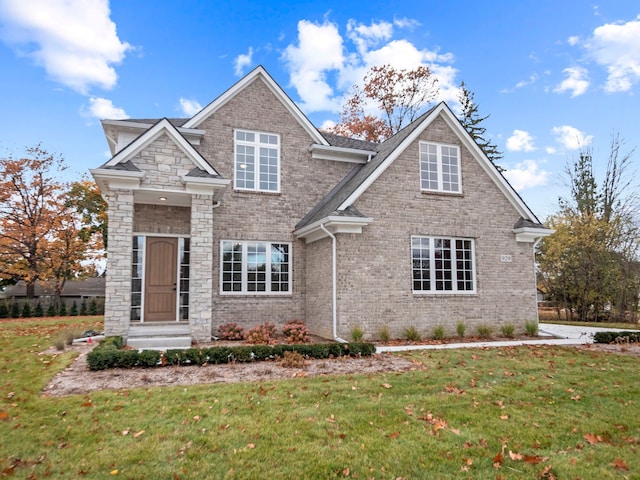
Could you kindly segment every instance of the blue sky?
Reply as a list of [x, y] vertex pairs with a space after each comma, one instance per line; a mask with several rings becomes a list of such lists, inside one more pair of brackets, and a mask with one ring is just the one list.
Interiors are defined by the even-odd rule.
[[[63, 155], [71, 169], [64, 175], [73, 180], [106, 161], [107, 149], [99, 118], [151, 118], [191, 116], [254, 67], [262, 64], [318, 128], [338, 119], [341, 102], [350, 89], [372, 65], [391, 64], [399, 69], [428, 65], [439, 80], [440, 97], [454, 108], [461, 79], [472, 91], [483, 115], [492, 115], [485, 122], [487, 133], [503, 152], [507, 178], [542, 220], [556, 210], [557, 198], [565, 192], [562, 173], [567, 161], [575, 157], [580, 146], [592, 145], [599, 169], [604, 168], [612, 134], [619, 133], [628, 150], [640, 145], [640, 5], [635, 1], [609, 0], [592, 3], [582, 0], [523, 0], [398, 2], [394, 1], [340, 2], [303, 1], [293, 2], [247, 1], [79, 0], [0, 0], [0, 155], [20, 156], [26, 147], [41, 143], [46, 150]], [[639, 165], [640, 149], [633, 162]]]

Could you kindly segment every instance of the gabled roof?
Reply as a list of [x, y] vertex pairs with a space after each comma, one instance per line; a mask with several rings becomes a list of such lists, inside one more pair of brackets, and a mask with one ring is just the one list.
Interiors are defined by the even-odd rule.
[[177, 129], [167, 118], [163, 118], [121, 150], [100, 168], [116, 168], [121, 164], [126, 164], [133, 157], [158, 138], [164, 134], [168, 135], [183, 152], [188, 157], [193, 161], [196, 167], [204, 171], [213, 177], [219, 177], [219, 174]]
[[523, 219], [539, 226], [539, 220], [475, 142], [446, 104], [442, 102], [423, 114], [406, 127], [382, 143], [377, 146], [377, 153], [368, 163], [357, 166], [313, 209], [295, 226], [297, 231], [321, 221], [324, 217], [333, 216], [353, 205], [357, 200], [375, 181], [400, 155], [436, 118], [441, 117], [470, 151], [485, 171], [511, 203]]
[[273, 79], [262, 66], [258, 66], [221, 95], [206, 106], [190, 119], [182, 125], [185, 128], [197, 128], [201, 123], [245, 88], [257, 79], [261, 79], [291, 114], [308, 133], [317, 144], [329, 145], [326, 140], [278, 84]]

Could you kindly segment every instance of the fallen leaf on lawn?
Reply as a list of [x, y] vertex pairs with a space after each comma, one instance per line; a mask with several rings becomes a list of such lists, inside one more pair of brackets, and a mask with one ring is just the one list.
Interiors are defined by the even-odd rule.
[[616, 469], [621, 470], [628, 471], [629, 469], [625, 461], [619, 458], [616, 458], [613, 464], [613, 465]]
[[455, 428], [450, 428], [449, 430], [456, 435], [460, 435], [460, 430]]
[[5, 412], [0, 412], [0, 420], [6, 421], [9, 420], [9, 415]]
[[588, 433], [588, 434], [583, 435], [583, 438], [589, 443], [593, 445], [598, 443], [602, 441], [602, 438], [592, 433]]
[[113, 470], [109, 473], [112, 475], [117, 475], [119, 471], [116, 469]]
[[512, 460], [521, 460], [523, 459], [523, 455], [518, 453], [515, 453], [510, 450], [509, 451], [509, 455]]
[[388, 383], [384, 383], [383, 385], [382, 383], [382, 387], [386, 388], [384, 389], [388, 389], [392, 388], [392, 385]]
[[130, 432], [130, 430], [128, 429], [126, 429], [122, 431], [121, 434], [123, 436], [125, 436], [129, 434]]
[[508, 415], [504, 414], [506, 415], [502, 415], [501, 414], [500, 419], [505, 420], [509, 419], [509, 415]]
[[434, 431], [440, 431], [438, 430], [443, 429], [447, 426], [447, 422], [445, 420], [439, 419], [434, 422]]
[[578, 401], [579, 401], [581, 397], [579, 396], [581, 395], [575, 395], [577, 396], [573, 396], [572, 395], [571, 400]]
[[15, 396], [15, 392], [10, 392], [7, 394], [7, 398], [10, 399], [14, 397]]
[[255, 448], [255, 444], [251, 443], [247, 444], [247, 446], [249, 449], [253, 449]]
[[145, 433], [145, 430], [142, 430], [138, 432], [133, 434], [133, 437], [136, 438], [140, 437], [141, 436]]
[[557, 477], [553, 474], [551, 465], [545, 467], [541, 473], [540, 476], [541, 479], [550, 480], [557, 480]]
[[197, 421], [196, 422], [200, 421], [201, 417], [199, 415], [195, 415], [193, 418], [193, 420]]
[[525, 455], [523, 459], [524, 462], [530, 464], [537, 464], [542, 462], [548, 459], [547, 457], [542, 457], [538, 455]]
[[391, 439], [395, 439], [399, 437], [400, 433], [398, 431], [394, 431], [394, 432], [389, 435], [389, 436]]

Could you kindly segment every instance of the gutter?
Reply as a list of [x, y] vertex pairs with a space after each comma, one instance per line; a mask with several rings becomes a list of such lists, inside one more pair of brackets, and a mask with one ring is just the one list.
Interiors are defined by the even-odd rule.
[[332, 239], [332, 313], [333, 339], [341, 343], [348, 343], [348, 341], [338, 337], [337, 330], [337, 237], [326, 228], [324, 223], [322, 223], [318, 226]]

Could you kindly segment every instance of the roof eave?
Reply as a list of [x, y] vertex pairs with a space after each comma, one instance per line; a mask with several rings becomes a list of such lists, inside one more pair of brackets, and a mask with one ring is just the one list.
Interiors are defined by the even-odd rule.
[[516, 236], [516, 241], [519, 242], [533, 243], [538, 240], [553, 234], [555, 230], [544, 227], [537, 228], [529, 227], [520, 227], [522, 228], [513, 229], [513, 232]]
[[329, 160], [342, 162], [364, 164], [371, 160], [376, 154], [376, 152], [358, 149], [317, 144], [313, 143], [309, 148], [313, 159]]
[[344, 233], [353, 233], [358, 234], [362, 233], [362, 228], [372, 223], [374, 218], [366, 217], [358, 217], [348, 216], [330, 215], [307, 226], [295, 231], [294, 235], [298, 238], [304, 239], [307, 244], [329, 236], [326, 230], [333, 234]]

